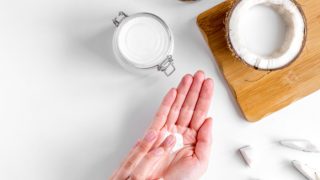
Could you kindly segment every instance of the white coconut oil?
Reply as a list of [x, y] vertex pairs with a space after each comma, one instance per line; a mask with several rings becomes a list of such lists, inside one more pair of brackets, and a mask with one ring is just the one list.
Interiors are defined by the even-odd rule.
[[131, 70], [135, 69], [138, 70], [144, 70], [149, 69], [156, 68], [160, 71], [162, 71], [168, 76], [172, 74], [175, 70], [171, 56], [173, 49], [174, 44], [172, 34], [170, 30], [164, 21], [157, 16], [153, 14], [149, 13], [138, 13], [131, 16], [127, 16], [126, 14], [122, 13], [123, 17], [119, 20], [114, 18], [114, 24], [118, 27], [114, 35], [113, 44], [115, 53], [120, 63]]
[[125, 24], [122, 30], [119, 34], [118, 41], [118, 46], [121, 53], [122, 54], [133, 63], [141, 65], [145, 65], [152, 64], [159, 59], [163, 59], [165, 57], [170, 45], [170, 40], [168, 36], [166, 31], [160, 23], [149, 17], [138, 17]]

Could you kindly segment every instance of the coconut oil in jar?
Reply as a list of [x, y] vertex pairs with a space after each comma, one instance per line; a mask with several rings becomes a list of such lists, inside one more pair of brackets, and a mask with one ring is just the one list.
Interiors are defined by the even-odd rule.
[[174, 46], [174, 43], [171, 31], [165, 22], [159, 17], [150, 13], [139, 13], [129, 16], [120, 11], [119, 16], [112, 20], [117, 28], [114, 34], [113, 43], [114, 52], [120, 64], [127, 69], [135, 71], [145, 71], [153, 69], [164, 72], [169, 77], [175, 70], [173, 63], [172, 54]]

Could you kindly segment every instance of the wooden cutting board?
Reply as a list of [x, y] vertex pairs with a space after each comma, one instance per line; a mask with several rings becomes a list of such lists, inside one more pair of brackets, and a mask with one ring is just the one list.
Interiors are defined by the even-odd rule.
[[224, 2], [204, 12], [198, 16], [197, 21], [198, 25], [206, 40], [213, 54], [221, 72], [225, 78], [246, 119], [252, 122], [257, 121], [270, 114], [277, 111], [293, 102], [314, 92], [320, 88], [320, 0], [298, 0], [306, 16], [307, 22], [307, 38], [306, 45], [301, 55], [295, 62], [285, 69], [269, 72], [256, 70], [247, 66], [239, 60], [232, 56], [232, 52], [228, 49], [225, 37], [225, 30], [224, 21], [226, 16], [226, 12], [231, 8], [231, 1]]

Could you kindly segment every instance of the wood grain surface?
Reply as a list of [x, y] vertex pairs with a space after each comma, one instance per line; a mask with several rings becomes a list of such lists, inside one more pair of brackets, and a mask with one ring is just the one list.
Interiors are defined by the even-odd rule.
[[307, 41], [302, 53], [298, 59], [292, 64], [286, 68], [280, 70], [268, 72], [256, 70], [246, 65], [234, 57], [228, 47], [225, 36], [225, 28], [224, 21], [227, 13], [231, 7], [232, 1], [226, 1], [204, 12], [198, 16], [197, 21], [199, 27], [213, 54], [221, 72], [225, 78], [243, 114], [248, 121], [253, 122], [257, 121], [270, 114], [281, 109], [297, 100], [302, 98], [320, 89], [320, 0], [299, 0], [307, 20]]

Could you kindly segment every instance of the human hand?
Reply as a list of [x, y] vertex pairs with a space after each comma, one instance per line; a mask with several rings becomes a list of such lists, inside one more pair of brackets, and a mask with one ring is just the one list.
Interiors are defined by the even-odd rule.
[[[177, 89], [171, 89], [164, 98], [158, 111], [155, 116], [153, 121], [144, 138], [136, 144], [120, 167], [111, 178], [112, 180], [125, 179], [159, 179], [172, 180], [188, 179], [192, 180], [199, 179], [203, 174], [207, 168], [211, 146], [211, 140], [212, 122], [211, 118], [207, 118], [207, 113], [210, 105], [213, 92], [213, 81], [210, 79], [206, 79], [203, 72], [199, 71], [193, 76], [189, 75], [185, 75], [181, 81]], [[182, 135], [184, 144], [183, 148], [174, 153], [170, 153], [176, 141], [175, 137], [171, 135], [165, 138], [165, 132], [178, 133]]]

